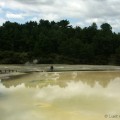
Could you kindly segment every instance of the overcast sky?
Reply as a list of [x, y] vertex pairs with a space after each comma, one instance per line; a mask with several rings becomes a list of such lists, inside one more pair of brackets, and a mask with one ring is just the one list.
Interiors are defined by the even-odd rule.
[[79, 25], [81, 27], [86, 27], [90, 25], [94, 22], [96, 22], [98, 26], [106, 22], [110, 24], [112, 26], [113, 30], [113, 31], [120, 32], [120, 0], [0, 0], [0, 25], [6, 21], [24, 23], [31, 20], [38, 21], [41, 19], [53, 20], [58, 21], [64, 19], [68, 19], [73, 26]]

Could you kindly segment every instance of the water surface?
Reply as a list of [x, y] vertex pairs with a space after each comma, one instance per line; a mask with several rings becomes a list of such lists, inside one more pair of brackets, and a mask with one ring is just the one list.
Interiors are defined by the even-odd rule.
[[[33, 72], [33, 73], [17, 77], [13, 77], [7, 80], [2, 80], [0, 83], [0, 120], [105, 120], [107, 119], [112, 120], [116, 120], [120, 119], [120, 118], [111, 118], [110, 114], [111, 115], [120, 115], [120, 73], [119, 71], [83, 71], [85, 72], [79, 71], [69, 72]], [[108, 115], [106, 119], [106, 115]]]

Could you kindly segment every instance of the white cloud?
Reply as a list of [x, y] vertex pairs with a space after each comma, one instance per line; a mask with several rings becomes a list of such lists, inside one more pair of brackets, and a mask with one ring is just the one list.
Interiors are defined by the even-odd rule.
[[45, 19], [52, 21], [53, 20], [59, 20], [59, 16], [54, 14], [49, 14], [47, 15], [42, 15], [42, 18]]
[[[73, 0], [31, 0], [0, 0], [0, 7], [5, 9], [7, 10], [3, 12], [5, 13], [7, 18], [23, 19], [28, 17], [34, 20], [36, 19], [38, 22], [38, 19], [61, 20], [59, 19], [77, 19], [77, 22], [75, 23], [71, 22], [74, 24], [80, 23], [82, 26], [86, 26], [86, 24], [92, 24], [92, 22], [96, 22], [97, 24], [101, 24], [104, 22], [110, 21], [108, 22], [113, 25], [114, 29], [116, 29], [115, 25], [116, 27], [117, 25], [120, 29], [120, 24], [119, 26], [118, 22], [113, 24], [113, 18], [115, 21], [119, 21], [120, 17], [120, 0]], [[21, 11], [21, 13], [13, 12], [13, 13], [9, 10], [17, 11]], [[26, 15], [21, 15], [24, 13]]]
[[21, 19], [23, 19], [24, 18], [22, 14], [19, 14], [7, 13], [6, 16], [8, 18]]
[[0, 7], [2, 7], [6, 4], [4, 2], [0, 1]]

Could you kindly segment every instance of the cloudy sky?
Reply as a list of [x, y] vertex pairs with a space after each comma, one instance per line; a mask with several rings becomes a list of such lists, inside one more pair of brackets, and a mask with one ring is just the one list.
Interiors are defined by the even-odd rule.
[[79, 25], [81, 27], [86, 27], [90, 25], [94, 22], [96, 22], [98, 26], [106, 22], [110, 24], [115, 32], [120, 32], [120, 0], [0, 0], [0, 24], [1, 26], [4, 22], [10, 20], [8, 21], [15, 22], [24, 23], [31, 20], [38, 21], [41, 19], [45, 19], [58, 21], [64, 19], [68, 19], [73, 26]]

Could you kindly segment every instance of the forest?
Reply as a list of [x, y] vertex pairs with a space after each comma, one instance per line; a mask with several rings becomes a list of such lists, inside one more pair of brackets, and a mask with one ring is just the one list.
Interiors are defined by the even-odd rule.
[[0, 27], [0, 64], [24, 64], [27, 62], [33, 63], [34, 60], [36, 60], [38, 64], [83, 64], [104, 65], [120, 65], [120, 33], [116, 33], [112, 31], [112, 29], [111, 25], [107, 23], [103, 23], [100, 27], [99, 30], [96, 23], [92, 23], [91, 26], [82, 28], [79, 26], [73, 27], [68, 20], [61, 20], [57, 22], [53, 21], [45, 20], [42, 19], [38, 22], [34, 21], [30, 21], [23, 24], [7, 21], [1, 26]]

